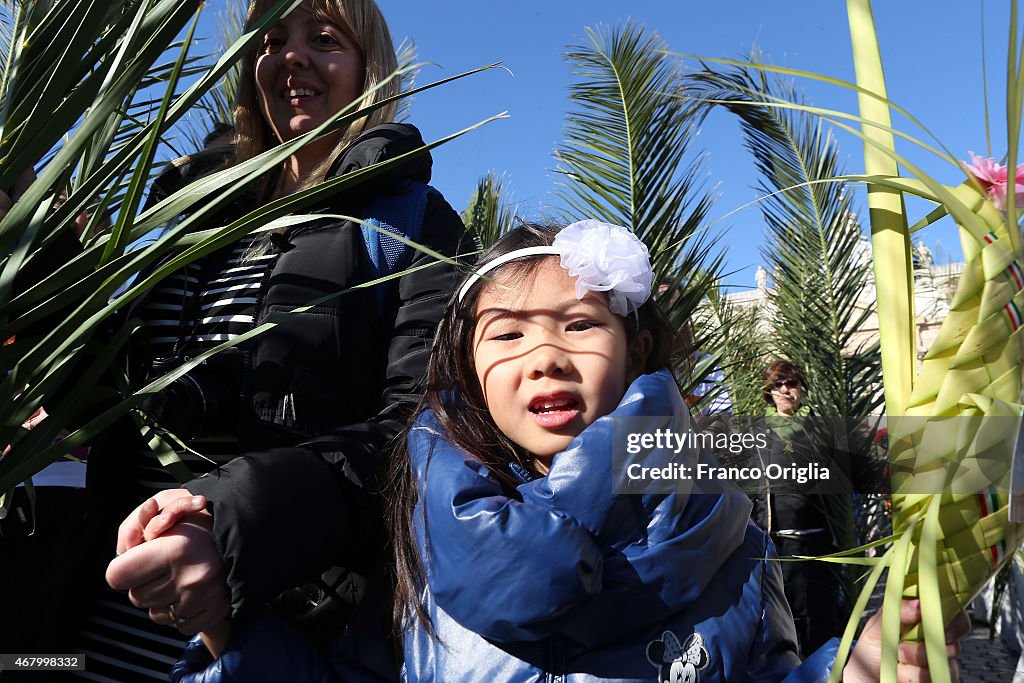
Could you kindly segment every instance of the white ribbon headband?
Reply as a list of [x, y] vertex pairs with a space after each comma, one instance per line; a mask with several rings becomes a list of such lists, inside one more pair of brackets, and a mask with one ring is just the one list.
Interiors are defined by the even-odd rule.
[[513, 260], [532, 256], [549, 255], [561, 256], [561, 252], [552, 245], [550, 246], [540, 246], [518, 249], [498, 257], [479, 267], [467, 280], [458, 293], [457, 301], [461, 302], [469, 291], [479, 280], [483, 276], [497, 268]]
[[560, 257], [560, 265], [576, 278], [576, 297], [582, 299], [588, 291], [606, 291], [609, 298], [609, 308], [616, 314], [625, 317], [637, 310], [650, 296], [654, 277], [648, 250], [641, 240], [625, 228], [593, 220], [584, 220], [569, 225], [557, 234], [552, 245], [531, 247], [515, 250], [500, 256], [478, 267], [458, 291], [457, 301], [461, 302], [469, 291], [484, 275], [514, 260], [534, 256], [554, 255]]

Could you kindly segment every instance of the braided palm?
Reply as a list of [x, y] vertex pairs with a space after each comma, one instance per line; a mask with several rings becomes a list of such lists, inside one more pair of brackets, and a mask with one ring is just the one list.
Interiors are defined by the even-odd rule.
[[[912, 550], [906, 570], [904, 597], [920, 597], [921, 549], [928, 514], [934, 507], [937, 527], [935, 571], [945, 624], [967, 604], [1024, 540], [1024, 526], [1008, 521], [1010, 469], [1021, 411], [1024, 287], [1021, 253], [1009, 236], [1006, 217], [979, 194], [972, 208], [981, 222], [959, 227], [966, 261], [948, 314], [935, 341], [925, 357], [904, 412], [909, 418], [892, 420], [890, 458], [893, 472], [893, 523], [896, 534], [911, 534]], [[958, 189], [960, 194], [971, 188], [967, 184]]]
[[[865, 176], [868, 185], [886, 407], [890, 420], [890, 455], [893, 477], [893, 544], [880, 559], [844, 558], [849, 562], [873, 566], [854, 615], [862, 611], [885, 566], [889, 568], [883, 613], [883, 648], [881, 680], [896, 681], [900, 631], [898, 601], [902, 598], [921, 598], [922, 622], [902, 638], [924, 640], [933, 681], [951, 678], [945, 651], [944, 627], [982, 588], [1024, 540], [1024, 526], [1009, 520], [1009, 483], [1022, 411], [1024, 276], [1021, 239], [1016, 222], [999, 211], [972, 180], [956, 188], [941, 185], [897, 153], [870, 0], [847, 0], [865, 150]], [[915, 376], [916, 327], [913, 312], [913, 272], [903, 193], [915, 194], [940, 205], [935, 214], [950, 214], [959, 226], [965, 264], [947, 317]], [[1007, 98], [1017, 124], [1009, 126], [1007, 165], [1015, 169], [1021, 106], [1021, 74], [1009, 74]], [[1011, 51], [1017, 43], [1016, 0], [1011, 0]], [[1009, 216], [1018, 216], [1011, 188], [1007, 207]], [[856, 626], [851, 620], [843, 641], [848, 647]], [[840, 657], [830, 680], [838, 680], [845, 656]], [[899, 175], [901, 164], [911, 177]]]

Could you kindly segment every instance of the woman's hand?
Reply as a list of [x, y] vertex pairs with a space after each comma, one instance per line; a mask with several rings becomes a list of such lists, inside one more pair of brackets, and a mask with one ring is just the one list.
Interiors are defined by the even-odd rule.
[[109, 565], [106, 574], [107, 582], [115, 589], [128, 589], [130, 601], [138, 607], [149, 610], [149, 616], [155, 623], [173, 626], [187, 636], [216, 628], [230, 613], [230, 603], [224, 564], [212, 536], [212, 515], [205, 511], [205, 498], [193, 495], [182, 489], [161, 492], [141, 505], [122, 523], [118, 537], [118, 556]]
[[[843, 683], [876, 683], [880, 678], [882, 643], [881, 609], [869, 619], [843, 672]], [[924, 642], [900, 642], [898, 652], [898, 667], [897, 680], [901, 683], [929, 683], [932, 679], [929, 672]], [[966, 612], [961, 611], [946, 629], [946, 649], [952, 681], [959, 681], [958, 663], [954, 660], [960, 655], [960, 638], [970, 633], [970, 622]], [[922, 620], [919, 600], [904, 600], [901, 606], [900, 618], [903, 632]]]

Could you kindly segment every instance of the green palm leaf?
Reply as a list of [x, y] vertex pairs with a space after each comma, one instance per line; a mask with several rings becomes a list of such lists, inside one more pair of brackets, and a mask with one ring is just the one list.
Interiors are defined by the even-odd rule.
[[[804, 371], [812, 388], [806, 399], [818, 415], [861, 418], [881, 404], [881, 366], [877, 342], [857, 341], [857, 335], [875, 311], [867, 292], [872, 264], [850, 205], [848, 189], [842, 182], [821, 182], [842, 175], [838, 162], [839, 148], [822, 119], [803, 109], [776, 106], [780, 102], [802, 104], [792, 82], [756, 68], [705, 69], [693, 75], [695, 93], [712, 106], [723, 106], [740, 119], [746, 145], [759, 172], [758, 191], [766, 195], [758, 202], [769, 233], [764, 256], [774, 281], [769, 294], [773, 352], [796, 362]], [[847, 548], [855, 544], [853, 510], [849, 495], [818, 498], [834, 536]], [[847, 583], [843, 594], [850, 595], [853, 588]], [[846, 581], [843, 572], [836, 577]]]
[[[707, 303], [698, 312], [696, 317], [697, 329], [701, 330], [703, 343], [701, 349], [711, 357], [716, 358], [723, 374], [723, 390], [727, 390], [732, 413], [739, 416], [755, 416], [763, 413], [764, 405], [761, 389], [763, 370], [771, 360], [773, 336], [763, 323], [767, 313], [764, 306], [742, 303], [731, 299], [716, 288], [708, 292]], [[693, 373], [699, 377], [703, 373]]]
[[[13, 447], [0, 461], [0, 492], [27, 478], [75, 444], [87, 443], [104, 426], [128, 412], [167, 377], [134, 394], [122, 376], [116, 391], [105, 378], [97, 391], [98, 378], [116, 372], [118, 353], [136, 332], [138, 321], [112, 318], [171, 271], [249, 233], [272, 225], [297, 211], [407, 160], [403, 157], [349, 174], [262, 206], [226, 226], [210, 226], [214, 213], [304, 144], [339, 129], [368, 112], [351, 107], [336, 114], [317, 129], [240, 164], [211, 175], [135, 215], [145, 180], [160, 168], [153, 153], [165, 137], [265, 31], [301, 0], [282, 0], [225, 51], [215, 65], [200, 72], [179, 34], [200, 8], [199, 0], [127, 0], [111, 2], [57, 0], [17, 5], [23, 10], [13, 27], [15, 51], [4, 67], [0, 97], [0, 187], [7, 188], [27, 169], [37, 168], [38, 178], [0, 222], [0, 337], [8, 342], [0, 348], [0, 441]], [[38, 272], [47, 250], [73, 237], [68, 224], [87, 207], [97, 227], [109, 218], [115, 230], [85, 238], [80, 253], [45, 273]], [[187, 217], [146, 248], [129, 251], [125, 246], [191, 210]], [[19, 428], [26, 417], [43, 404], [51, 417], [29, 433]], [[62, 445], [51, 445], [59, 430], [87, 424]], [[174, 84], [188, 73], [201, 73], [197, 82], [180, 94]], [[417, 155], [473, 129], [475, 125], [408, 154]], [[51, 205], [63, 189], [70, 189], [66, 203], [56, 210]], [[144, 278], [131, 279], [163, 259], [163, 265]], [[467, 75], [461, 74], [414, 90], [424, 90]]]
[[866, 294], [872, 264], [862, 248], [861, 231], [850, 206], [848, 189], [841, 183], [817, 182], [841, 175], [838, 144], [819, 118], [801, 110], [774, 106], [780, 100], [799, 103], [799, 97], [791, 83], [756, 69], [737, 68], [720, 71], [707, 68], [693, 75], [695, 95], [725, 107], [740, 119], [747, 147], [753, 155], [759, 173], [758, 190], [766, 195], [759, 204], [768, 229], [768, 245], [764, 255], [775, 284], [769, 295], [774, 309], [772, 323], [775, 351], [802, 366], [813, 389], [807, 398], [818, 414], [853, 417], [867, 415], [880, 404], [881, 368], [877, 344], [856, 343], [856, 335], [875, 311]]
[[[396, 49], [396, 57], [399, 70], [402, 74], [400, 85], [400, 91], [404, 93], [412, 91], [415, 87], [416, 78], [419, 74], [422, 65], [418, 61], [418, 53], [414, 42], [406, 37]], [[399, 102], [395, 115], [395, 121], [405, 121], [409, 119], [414, 98], [406, 97]]]
[[[227, 71], [222, 79], [209, 91], [200, 104], [207, 112], [209, 118], [196, 136], [190, 138], [196, 149], [201, 148], [202, 139], [214, 123], [232, 123], [234, 119], [234, 108], [239, 87], [240, 65], [236, 65]], [[242, 35], [246, 16], [246, 3], [227, 3], [226, 9], [217, 16], [218, 42], [222, 48], [230, 46]]]
[[[1024, 300], [1019, 275], [1023, 259], [1018, 214], [1012, 205], [1002, 214], [973, 181], [954, 187], [940, 183], [895, 151], [895, 136], [915, 141], [892, 127], [890, 109], [903, 112], [888, 99], [870, 0], [847, 0], [857, 82], [856, 86], [823, 76], [809, 76], [858, 91], [861, 116], [853, 116], [777, 101], [773, 104], [815, 114], [864, 140], [865, 173], [826, 181], [853, 180], [868, 183], [887, 411], [890, 419], [890, 458], [893, 474], [893, 537], [894, 543], [882, 557], [857, 562], [876, 566], [854, 613], [861, 613], [873, 581], [889, 566], [882, 626], [882, 681], [896, 681], [899, 639], [924, 640], [933, 680], [949, 679], [943, 626], [967, 604], [1024, 538], [1024, 526], [1010, 515], [1011, 501], [1006, 492], [1014, 440], [998, 442], [999, 436], [1016, 436], [1021, 407], [1022, 326], [1018, 323]], [[925, 224], [945, 212], [958, 223], [966, 263], [948, 315], [934, 344], [915, 373], [917, 337], [913, 319], [914, 271], [903, 193], [918, 195], [942, 206], [913, 227]], [[1010, 3], [1007, 90], [1007, 157], [1012, 171], [1018, 146], [1024, 85], [1024, 58], [1018, 54], [1017, 0]], [[900, 627], [898, 600], [919, 596], [923, 622], [905, 633]], [[857, 624], [850, 620], [830, 681], [839, 679]], [[863, 130], [856, 131], [839, 121], [844, 118], [859, 121]], [[751, 69], [784, 71], [751, 63]], [[940, 155], [964, 171], [947, 152]], [[976, 418], [992, 419], [979, 428]]]
[[503, 177], [489, 171], [478, 183], [477, 187], [470, 199], [467, 207], [461, 214], [463, 222], [473, 235], [481, 248], [488, 248], [500, 236], [512, 228], [515, 216], [513, 208], [507, 203], [507, 191], [505, 190]]
[[6, 0], [0, 3], [0, 61], [0, 69], [5, 69], [10, 59], [10, 54], [13, 47], [13, 38], [18, 8], [17, 3]]
[[[687, 154], [697, 129], [698, 111], [693, 102], [674, 96], [681, 83], [682, 70], [677, 58], [666, 54], [664, 41], [631, 22], [624, 26], [587, 28], [588, 44], [570, 47], [567, 55], [577, 80], [570, 88], [571, 108], [563, 142], [556, 151], [557, 170], [563, 175], [559, 195], [573, 219], [592, 218], [631, 228], [649, 247], [658, 283], [669, 293], [661, 298], [676, 329], [689, 327], [693, 314], [717, 281], [722, 255], [715, 253], [715, 240], [702, 228], [712, 201], [698, 179], [699, 161], [687, 162]], [[700, 378], [682, 382], [684, 391], [690, 389]]]

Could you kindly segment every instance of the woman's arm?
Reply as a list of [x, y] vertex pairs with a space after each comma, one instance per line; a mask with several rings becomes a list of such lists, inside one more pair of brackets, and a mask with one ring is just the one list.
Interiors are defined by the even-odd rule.
[[[207, 509], [213, 516], [212, 542], [225, 563], [232, 615], [246, 614], [250, 607], [258, 609], [281, 591], [314, 578], [326, 568], [339, 562], [339, 549], [362, 549], [383, 544], [379, 506], [370, 490], [381, 452], [399, 432], [418, 400], [434, 330], [457, 274], [453, 265], [443, 263], [402, 276], [398, 282], [399, 304], [393, 332], [388, 344], [388, 363], [381, 397], [366, 397], [383, 408], [367, 422], [343, 425], [295, 448], [279, 448], [246, 454], [175, 492], [176, 496], [204, 495], [209, 502]], [[451, 207], [438, 196], [427, 206], [421, 242], [451, 257], [468, 248], [465, 229]], [[119, 542], [142, 537], [145, 525], [137, 510], [120, 530]], [[410, 269], [433, 262], [434, 258], [417, 252]]]

